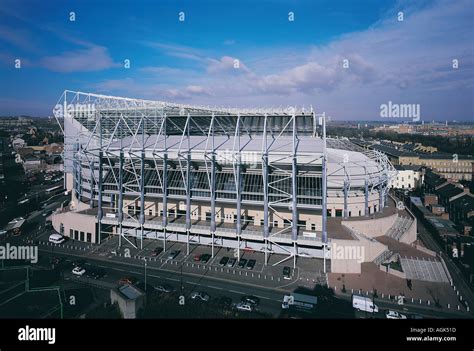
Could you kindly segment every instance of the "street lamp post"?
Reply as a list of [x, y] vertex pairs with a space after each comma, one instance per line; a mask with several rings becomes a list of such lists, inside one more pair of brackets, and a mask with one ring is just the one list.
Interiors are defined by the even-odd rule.
[[147, 261], [145, 257], [144, 260], [145, 264], [144, 262], [145, 278], [145, 293], [147, 289]]
[[180, 277], [181, 291], [183, 290], [183, 280], [182, 273], [183, 265], [183, 261], [180, 266]]

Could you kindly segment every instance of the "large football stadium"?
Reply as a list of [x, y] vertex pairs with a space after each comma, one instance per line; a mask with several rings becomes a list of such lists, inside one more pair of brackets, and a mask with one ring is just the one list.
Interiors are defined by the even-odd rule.
[[[326, 116], [312, 108], [293, 108], [247, 109], [206, 107], [65, 91], [54, 109], [54, 114], [63, 129], [65, 140], [65, 185], [72, 195], [70, 206], [53, 214], [53, 225], [56, 231], [73, 239], [97, 244], [111, 236], [119, 236], [118, 245], [142, 246], [144, 240], [159, 240], [165, 252], [172, 242], [185, 243], [188, 254], [191, 245], [209, 245], [213, 256], [217, 246], [233, 249], [239, 258], [244, 249], [261, 252], [266, 263], [269, 255], [281, 255], [281, 261], [292, 260], [296, 266], [298, 257], [331, 259], [330, 250], [336, 244], [347, 245], [366, 240], [366, 260], [372, 260], [383, 253], [383, 249], [372, 250], [370, 238], [356, 230], [365, 222], [376, 219], [385, 220], [386, 230], [393, 224], [393, 203], [388, 194], [389, 185], [394, 173], [393, 166], [384, 154], [371, 150], [364, 150], [344, 138], [326, 138], [325, 126]], [[346, 223], [358, 223], [352, 227]]]

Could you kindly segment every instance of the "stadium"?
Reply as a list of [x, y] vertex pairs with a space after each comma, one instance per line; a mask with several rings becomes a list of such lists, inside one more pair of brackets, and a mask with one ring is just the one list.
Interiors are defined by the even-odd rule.
[[[56, 231], [73, 239], [98, 244], [110, 236], [119, 236], [119, 246], [126, 243], [140, 248], [145, 240], [161, 240], [165, 252], [172, 241], [185, 243], [188, 255], [191, 245], [205, 245], [210, 247], [213, 256], [216, 247], [232, 248], [238, 258], [246, 250], [261, 252], [266, 263], [269, 255], [281, 255], [281, 262], [292, 259], [295, 266], [298, 258], [331, 259], [331, 246], [365, 247], [364, 261], [372, 261], [387, 252], [386, 247], [370, 238], [373, 226], [385, 232], [399, 219], [394, 204], [387, 191], [395, 170], [387, 157], [376, 150], [364, 150], [346, 139], [326, 138], [324, 113], [318, 114], [311, 108], [238, 109], [194, 106], [69, 91], [64, 91], [53, 112], [63, 129], [65, 141], [64, 164], [66, 189], [71, 192], [72, 200], [69, 207], [56, 211], [52, 220]], [[332, 271], [356, 271], [361, 268], [349, 260], [341, 260], [338, 264], [332, 263]]]

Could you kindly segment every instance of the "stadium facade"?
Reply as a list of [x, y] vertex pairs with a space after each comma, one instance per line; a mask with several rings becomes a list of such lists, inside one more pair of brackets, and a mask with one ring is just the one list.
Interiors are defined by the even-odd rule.
[[184, 242], [188, 254], [191, 245], [209, 245], [213, 256], [217, 246], [234, 249], [238, 258], [245, 250], [262, 251], [267, 263], [269, 254], [281, 254], [281, 261], [292, 259], [295, 265], [298, 256], [329, 259], [330, 245], [340, 239], [338, 229], [328, 232], [328, 222], [332, 219], [348, 220], [366, 218], [383, 212], [388, 205], [389, 184], [394, 173], [393, 167], [385, 155], [375, 150], [364, 150], [344, 139], [330, 139], [325, 136], [325, 115], [316, 113], [313, 109], [231, 109], [203, 107], [65, 91], [54, 109], [54, 114], [63, 128], [65, 139], [65, 185], [72, 195], [71, 205], [53, 214], [53, 226], [59, 233], [77, 240], [99, 243], [110, 235], [118, 235], [120, 247], [126, 242], [138, 248], [142, 247], [144, 238], [160, 240], [165, 251], [172, 241]]

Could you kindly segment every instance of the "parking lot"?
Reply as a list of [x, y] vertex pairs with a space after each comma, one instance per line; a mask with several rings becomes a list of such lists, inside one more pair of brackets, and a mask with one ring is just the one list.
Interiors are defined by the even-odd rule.
[[[227, 257], [229, 261], [235, 256], [234, 250], [215, 246], [214, 251], [215, 256], [203, 261], [203, 255], [211, 255], [211, 247], [191, 244], [190, 249], [190, 254], [186, 256], [186, 244], [177, 242], [167, 242], [166, 252], [163, 251], [163, 241], [148, 239], [143, 240], [143, 249], [139, 249], [139, 241], [135, 244], [138, 248], [134, 247], [123, 238], [121, 250], [117, 249], [119, 237], [115, 236], [103, 241], [101, 245], [96, 245], [70, 240], [60, 245], [53, 245], [48, 242], [48, 234], [43, 234], [39, 239], [39, 244], [48, 247], [53, 251], [66, 253], [70, 252], [88, 257], [97, 257], [112, 261], [128, 262], [137, 266], [144, 266], [145, 258], [149, 267], [175, 272], [212, 277], [217, 279], [238, 281], [244, 284], [257, 285], [276, 288], [288, 288], [302, 286], [311, 288], [325, 282], [321, 260], [298, 258], [296, 269], [293, 269], [293, 258], [274, 266], [274, 264], [282, 259], [282, 255], [273, 254], [269, 255], [268, 265], [264, 265], [264, 254], [260, 252], [253, 252], [246, 250], [241, 250], [241, 258], [245, 265], [239, 267], [237, 259], [233, 265], [220, 263], [223, 257]], [[285, 266], [290, 268], [290, 276], [284, 277], [283, 270]], [[249, 260], [256, 260], [253, 268], [248, 266]], [[173, 251], [179, 251], [175, 258], [169, 256]]]

